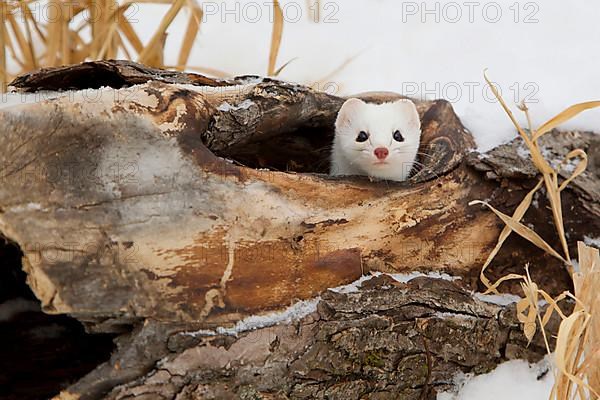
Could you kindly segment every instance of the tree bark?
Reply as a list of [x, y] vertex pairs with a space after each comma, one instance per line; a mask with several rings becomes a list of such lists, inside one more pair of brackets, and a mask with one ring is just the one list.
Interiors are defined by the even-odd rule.
[[[406, 284], [398, 282], [385, 274], [365, 282], [359, 290], [347, 293], [326, 292], [319, 303], [317, 311], [297, 322], [249, 331], [236, 335], [213, 335], [206, 332], [175, 332], [168, 339], [170, 353], [140, 378], [112, 390], [105, 399], [153, 398], [196, 399], [232, 399], [247, 398], [270, 399], [435, 399], [438, 392], [452, 389], [454, 376], [459, 373], [486, 373], [502, 361], [518, 358], [537, 362], [546, 351], [540, 334], [529, 347], [515, 316], [514, 306], [503, 307], [478, 300], [451, 282], [439, 279], [416, 278]], [[556, 317], [550, 324], [550, 331], [556, 331], [558, 321]]]
[[[405, 183], [373, 182], [361, 177], [331, 178], [325, 175], [335, 116], [344, 99], [289, 83], [255, 77], [216, 80], [192, 74], [159, 72], [129, 62], [96, 62], [35, 73], [12, 82], [23, 92], [64, 88], [77, 89], [58, 98], [7, 109], [0, 116], [0, 232], [21, 247], [29, 284], [47, 312], [71, 314], [96, 332], [121, 332], [136, 329], [122, 340], [116, 357], [74, 386], [72, 392], [96, 399], [118, 384], [131, 383], [129, 387], [113, 391], [113, 395], [138, 390], [174, 390], [184, 399], [199, 391], [239, 395], [247, 383], [260, 393], [283, 393], [292, 398], [354, 393], [403, 392], [410, 398], [447, 383], [452, 372], [485, 369], [505, 359], [516, 322], [500, 323], [497, 316], [508, 311], [502, 307], [483, 305], [464, 292], [452, 307], [433, 302], [420, 306], [422, 291], [436, 297], [448, 291], [432, 283], [427, 290], [415, 284], [389, 291], [380, 287], [357, 294], [334, 295], [326, 289], [350, 283], [369, 272], [437, 271], [462, 278], [455, 282], [467, 290], [479, 289], [479, 269], [495, 245], [503, 224], [488, 210], [467, 204], [481, 198], [509, 215], [536, 182], [536, 173], [519, 139], [484, 154], [472, 153], [473, 139], [445, 100], [417, 102], [423, 125], [423, 168]], [[563, 192], [564, 218], [571, 245], [600, 233], [600, 185], [596, 155], [600, 140], [589, 132], [552, 132], [540, 141], [551, 160], [561, 160], [571, 148], [580, 147], [592, 155], [591, 168]], [[563, 265], [513, 233], [490, 268], [491, 278], [522, 271], [530, 263], [533, 278], [543, 289], [555, 294], [570, 288], [571, 280]], [[236, 338], [220, 335], [169, 347], [179, 331], [230, 326], [251, 315], [280, 310], [295, 302], [324, 294], [317, 314], [299, 323], [268, 328]], [[472, 361], [451, 363], [437, 339], [454, 343], [450, 327], [465, 331], [492, 324], [489, 335], [482, 331], [480, 339], [490, 346], [484, 356], [468, 338], [456, 344], [455, 355]], [[547, 241], [559, 248], [544, 196], [537, 196], [525, 219]], [[228, 360], [256, 334], [265, 335], [246, 366], [206, 368], [202, 360]], [[387, 354], [371, 353], [359, 344], [377, 327], [382, 329], [381, 343], [414, 334], [418, 338]], [[198, 358], [187, 372], [173, 374], [155, 363], [171, 352], [170, 361], [184, 364], [191, 351]], [[257, 387], [251, 369], [268, 371], [273, 386]], [[382, 101], [399, 95], [380, 93], [361, 96]], [[482, 310], [462, 319], [465, 308], [474, 304]], [[369, 308], [379, 301], [391, 305], [393, 311]], [[304, 345], [313, 356], [298, 364]], [[517, 293], [518, 285], [508, 283], [502, 290]], [[397, 304], [396, 291], [409, 298]], [[323, 356], [330, 366], [312, 362]], [[413, 365], [429, 367], [406, 372]], [[364, 296], [365, 308], [354, 298]], [[392, 386], [377, 386], [377, 379]]]

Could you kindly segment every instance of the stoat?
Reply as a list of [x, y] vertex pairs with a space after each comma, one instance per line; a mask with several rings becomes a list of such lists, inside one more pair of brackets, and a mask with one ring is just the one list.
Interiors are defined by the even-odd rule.
[[408, 178], [415, 163], [420, 142], [421, 132], [420, 118], [414, 103], [406, 98], [381, 104], [368, 103], [356, 98], [351, 98], [345, 102], [338, 113], [335, 125], [335, 134], [331, 158], [330, 175], [364, 175], [374, 178], [389, 180], [402, 181]]

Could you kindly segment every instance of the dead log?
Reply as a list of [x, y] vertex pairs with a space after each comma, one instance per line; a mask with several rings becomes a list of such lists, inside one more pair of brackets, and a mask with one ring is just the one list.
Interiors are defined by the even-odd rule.
[[[372, 182], [365, 178], [330, 178], [324, 175], [335, 116], [344, 99], [293, 84], [255, 77], [242, 77], [224, 81], [188, 74], [159, 72], [131, 63], [97, 62], [39, 72], [13, 82], [21, 91], [67, 88], [78, 90], [44, 102], [2, 110], [0, 118], [0, 232], [20, 246], [29, 283], [46, 312], [71, 314], [97, 332], [121, 332], [135, 326], [135, 333], [123, 338], [115, 359], [74, 386], [73, 392], [97, 399], [118, 384], [129, 383], [142, 376], [171, 351], [181, 355], [186, 347], [198, 348], [199, 342], [169, 348], [177, 332], [231, 325], [249, 315], [282, 309], [296, 301], [314, 298], [329, 288], [351, 283], [367, 272], [439, 271], [463, 278], [458, 283], [468, 289], [478, 289], [478, 273], [504, 225], [490, 212], [467, 204], [481, 198], [509, 214], [536, 182], [536, 172], [523, 154], [518, 140], [484, 154], [471, 153], [474, 143], [447, 101], [418, 102], [424, 133], [425, 168], [406, 183]], [[562, 264], [513, 234], [489, 270], [493, 277], [521, 271], [529, 262], [534, 280], [552, 294], [570, 288], [570, 279]], [[564, 192], [564, 218], [571, 244], [600, 233], [600, 187], [597, 161]], [[558, 161], [573, 147], [581, 147], [594, 157], [600, 144], [596, 135], [584, 132], [554, 133], [543, 138], [546, 153]], [[544, 198], [539, 196], [524, 220], [550, 243], [557, 244]], [[175, 383], [158, 368], [160, 384], [193, 392], [205, 378], [185, 375], [184, 383]], [[323, 393], [342, 379], [335, 373], [317, 381], [314, 393]], [[348, 320], [371, 319], [388, 331], [377, 312], [367, 308]], [[319, 309], [319, 320], [342, 323], [345, 313], [324, 314]], [[213, 345], [227, 351], [234, 339], [217, 336]], [[476, 323], [488, 324], [501, 309], [487, 310]], [[297, 337], [288, 344], [318, 347], [318, 343]], [[228, 385], [228, 371], [215, 371], [215, 381]], [[288, 377], [281, 388], [289, 395], [298, 382]], [[349, 387], [364, 386], [372, 394], [381, 388], [353, 381]], [[481, 364], [495, 364], [508, 356], [496, 354]], [[321, 307], [342, 307], [325, 296]], [[419, 313], [405, 317], [415, 326]], [[292, 325], [269, 329], [293, 332]], [[404, 388], [422, 392], [422, 383]], [[147, 376], [137, 383], [143, 386], [154, 379]], [[437, 315], [444, 325], [454, 320]], [[376, 94], [380, 100], [398, 95]], [[475, 300], [461, 294], [466, 305]], [[265, 368], [262, 357], [255, 367]], [[508, 283], [503, 290], [515, 291]]]

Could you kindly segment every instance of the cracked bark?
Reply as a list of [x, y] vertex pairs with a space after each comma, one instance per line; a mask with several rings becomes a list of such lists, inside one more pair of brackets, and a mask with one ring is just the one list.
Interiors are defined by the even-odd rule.
[[[536, 173], [517, 140], [484, 154], [471, 153], [474, 141], [446, 101], [416, 102], [422, 119], [426, 168], [404, 183], [371, 182], [363, 177], [329, 179], [325, 173], [334, 119], [344, 99], [298, 85], [254, 77], [215, 80], [197, 75], [153, 70], [132, 63], [103, 61], [44, 71], [19, 78], [12, 84], [21, 90], [103, 88], [76, 92], [36, 104], [4, 109], [0, 115], [0, 232], [20, 245], [28, 281], [46, 312], [72, 314], [94, 332], [135, 331], [124, 337], [114, 359], [74, 385], [70, 392], [96, 400], [121, 383], [128, 385], [111, 393], [144, 390], [149, 398], [164, 390], [166, 398], [190, 398], [202, 391], [244, 397], [256, 390], [263, 396], [347, 396], [358, 393], [375, 398], [398, 390], [410, 398], [446, 385], [454, 371], [483, 371], [508, 358], [540, 356], [540, 349], [526, 349], [508, 309], [483, 304], [457, 288], [449, 298], [432, 300], [439, 286], [375, 287], [355, 294], [337, 295], [325, 290], [352, 282], [368, 271], [394, 272], [439, 271], [463, 278], [456, 283], [467, 290], [479, 289], [479, 269], [494, 245], [503, 226], [490, 211], [467, 204], [481, 198], [509, 214], [536, 182]], [[564, 216], [570, 243], [600, 233], [599, 138], [587, 132], [552, 132], [541, 140], [548, 157], [560, 161], [573, 147], [581, 147], [591, 155], [590, 168], [563, 192]], [[513, 272], [522, 273], [525, 263], [530, 263], [533, 280], [554, 295], [570, 287], [570, 278], [561, 264], [513, 233], [488, 271], [492, 279]], [[313, 298], [325, 292], [317, 313], [299, 323], [263, 329], [237, 337], [192, 338], [175, 332], [229, 326], [250, 315], [283, 309], [295, 301]], [[252, 334], [278, 337], [267, 343], [259, 340], [260, 356], [251, 367], [181, 369], [181, 374], [165, 375], [160, 358], [184, 360], [197, 352], [216, 362], [233, 356], [230, 349], [253, 348]], [[382, 339], [407, 344], [388, 358], [342, 345], [354, 328], [362, 340], [379, 331], [368, 324], [381, 326]], [[544, 197], [538, 195], [524, 221], [558, 249]], [[493, 342], [493, 353], [481, 354], [469, 335], [455, 343], [453, 333], [482, 327], [482, 338]], [[426, 364], [425, 342], [431, 354], [433, 370], [418, 376], [409, 366]], [[272, 387], [256, 387], [255, 371], [272, 374]], [[398, 96], [380, 92], [361, 96], [382, 101]], [[518, 293], [518, 284], [505, 284], [503, 291]], [[302, 365], [294, 354], [307, 344]], [[404, 343], [410, 325], [417, 340]], [[438, 339], [459, 349], [449, 353]], [[375, 304], [389, 305], [390, 309], [374, 309]], [[397, 299], [401, 291], [412, 299]], [[323, 354], [329, 364], [317, 364]], [[474, 315], [466, 305], [482, 312]], [[323, 337], [326, 329], [336, 332]]]
[[[169, 354], [140, 378], [112, 390], [105, 398], [113, 400], [134, 398], [215, 399], [258, 398], [265, 399], [435, 399], [438, 391], [451, 389], [454, 375], [460, 372], [485, 373], [500, 362], [516, 358], [538, 361], [544, 354], [544, 340], [539, 333], [528, 348], [512, 306], [504, 307], [478, 300], [452, 282], [428, 278], [416, 278], [403, 285], [385, 274], [365, 282], [358, 291], [350, 293], [325, 292], [316, 312], [293, 324], [268, 327], [232, 336], [219, 335], [213, 336], [192, 335], [188, 332], [175, 332], [169, 338]], [[550, 331], [555, 331], [559, 322], [555, 319], [549, 325]]]

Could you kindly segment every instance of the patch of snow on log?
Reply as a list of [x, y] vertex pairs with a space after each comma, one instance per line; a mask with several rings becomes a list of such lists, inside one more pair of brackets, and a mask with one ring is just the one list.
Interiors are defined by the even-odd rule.
[[474, 291], [473, 296], [481, 301], [497, 305], [504, 306], [514, 303], [516, 303], [522, 299], [519, 296], [510, 294], [492, 294], [494, 295], [479, 293], [475, 293]]
[[224, 112], [228, 112], [234, 110], [245, 110], [256, 104], [252, 101], [253, 100], [247, 99], [236, 105], [231, 105], [227, 102], [222, 103], [217, 109], [220, 111]]
[[406, 283], [416, 278], [421, 277], [427, 277], [435, 279], [440, 279], [450, 281], [454, 281], [462, 279], [459, 277], [449, 275], [449, 274], [432, 271], [425, 273], [417, 272], [413, 272], [406, 274], [391, 274], [389, 275], [397, 281], [402, 283]]
[[584, 242], [586, 245], [594, 247], [600, 249], [600, 237], [594, 238], [588, 236], [584, 236]]
[[241, 333], [275, 325], [282, 323], [290, 323], [300, 319], [311, 313], [316, 311], [317, 305], [320, 300], [320, 296], [316, 298], [297, 302], [283, 311], [271, 313], [263, 315], [256, 315], [250, 316], [238, 322], [232, 327], [219, 327], [214, 330], [200, 330], [192, 332], [187, 332], [186, 334], [194, 337], [201, 336], [212, 336], [221, 335], [236, 336]]

